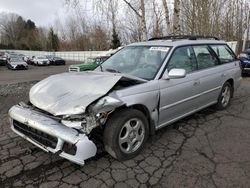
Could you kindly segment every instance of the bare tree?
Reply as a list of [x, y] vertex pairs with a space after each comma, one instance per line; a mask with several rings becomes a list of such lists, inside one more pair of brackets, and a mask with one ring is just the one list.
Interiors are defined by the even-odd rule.
[[163, 8], [164, 8], [165, 18], [167, 33], [170, 34], [171, 32], [171, 26], [169, 13], [169, 9], [168, 5], [167, 0], [162, 0]]
[[108, 24], [111, 23], [112, 27], [112, 33], [111, 48], [116, 48], [120, 46], [121, 44], [117, 27], [118, 11], [118, 0], [95, 0], [95, 7], [103, 13], [107, 18]]
[[127, 0], [123, 0], [128, 6], [136, 15], [139, 19], [140, 20], [142, 35], [142, 40], [146, 41], [148, 38], [147, 28], [146, 19], [145, 5], [145, 1], [144, 0], [140, 0], [140, 8], [138, 9], [132, 5], [132, 3]]
[[153, 36], [156, 37], [162, 36], [163, 34], [162, 19], [161, 20], [162, 16], [162, 10], [160, 9], [159, 8], [157, 3], [153, 1], [153, 19], [154, 17], [153, 22]]
[[20, 33], [21, 32], [17, 31], [18, 27], [17, 28], [16, 23], [18, 19], [18, 15], [14, 14], [12, 14], [2, 13], [0, 17], [0, 31], [4, 41], [5, 41], [14, 45], [15, 46], [17, 45], [18, 37], [18, 33]]
[[180, 0], [174, 0], [174, 8], [173, 23], [173, 30], [174, 34], [180, 34]]

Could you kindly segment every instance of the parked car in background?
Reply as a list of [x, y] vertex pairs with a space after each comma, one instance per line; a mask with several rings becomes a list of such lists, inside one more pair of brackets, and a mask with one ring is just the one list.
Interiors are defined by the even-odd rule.
[[7, 60], [6, 67], [7, 65], [8, 69], [15, 70], [23, 70], [28, 69], [28, 64], [25, 62], [24, 61], [21, 57], [17, 56], [10, 56], [11, 57]]
[[59, 57], [53, 57], [49, 59], [50, 63], [50, 65], [65, 65], [66, 63], [67, 62], [63, 59]]
[[11, 56], [17, 56], [17, 54], [16, 53], [12, 51], [10, 51], [6, 52], [7, 61]]
[[131, 44], [122, 49], [105, 61], [93, 71], [78, 73], [74, 72], [55, 75], [49, 77], [39, 82], [32, 87], [29, 93], [29, 102], [16, 105], [9, 110], [12, 131], [47, 152], [51, 152], [78, 164], [83, 165], [85, 160], [96, 155], [97, 147], [92, 135], [98, 132], [102, 133], [100, 138], [103, 142], [105, 150], [112, 156], [119, 160], [128, 160], [138, 155], [143, 148], [150, 134], [183, 118], [209, 106], [213, 105], [220, 110], [226, 109], [229, 105], [234, 93], [240, 84], [241, 76], [240, 63], [235, 54], [225, 42], [211, 37], [204, 38], [192, 36], [167, 36], [169, 37], [154, 38], [149, 41]]
[[0, 52], [0, 66], [2, 66], [6, 65], [7, 61], [7, 58], [4, 52]]
[[246, 75], [250, 74], [250, 51], [246, 51], [241, 53], [240, 54], [238, 57], [241, 63], [242, 75]]
[[27, 63], [29, 61], [30, 57], [26, 55], [23, 57], [23, 60]]
[[49, 65], [50, 64], [49, 59], [44, 56], [36, 56], [38, 57], [34, 57], [32, 61], [34, 65], [43, 66]]
[[111, 56], [104, 55], [106, 56], [100, 56], [93, 58], [88, 58], [86, 61], [86, 62], [80, 64], [72, 65], [69, 66], [69, 72], [79, 72], [93, 70], [106, 60]]
[[54, 56], [52, 55], [46, 55], [45, 57], [49, 60], [50, 63], [50, 65]]
[[25, 62], [25, 57], [27, 57], [23, 54], [17, 54], [17, 56], [18, 56], [24, 60]]
[[33, 57], [27, 57], [26, 63], [30, 65], [34, 65], [34, 62], [35, 56], [31, 56]]

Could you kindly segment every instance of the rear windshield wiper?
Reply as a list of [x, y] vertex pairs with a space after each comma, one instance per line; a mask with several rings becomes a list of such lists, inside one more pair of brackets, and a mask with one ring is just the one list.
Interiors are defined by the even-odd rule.
[[104, 70], [110, 72], [115, 73], [122, 73], [120, 71], [113, 69], [106, 69]]

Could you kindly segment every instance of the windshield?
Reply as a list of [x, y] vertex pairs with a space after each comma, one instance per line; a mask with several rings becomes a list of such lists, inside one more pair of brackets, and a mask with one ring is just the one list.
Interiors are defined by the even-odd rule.
[[85, 63], [86, 64], [90, 64], [95, 63], [95, 59], [92, 58], [88, 58]]
[[20, 58], [11, 58], [11, 62], [21, 62], [24, 61]]
[[99, 70], [102, 68], [103, 71], [116, 72], [124, 73], [127, 74], [138, 77], [143, 79], [150, 80], [154, 79], [157, 73], [169, 51], [170, 47], [144, 46], [130, 46], [124, 48], [112, 56], [102, 63], [102, 67], [99, 67], [95, 70]]

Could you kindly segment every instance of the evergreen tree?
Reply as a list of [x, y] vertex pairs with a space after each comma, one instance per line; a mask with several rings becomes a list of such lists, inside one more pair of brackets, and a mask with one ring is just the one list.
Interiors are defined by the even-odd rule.
[[121, 46], [121, 43], [117, 32], [116, 31], [115, 27], [113, 27], [112, 41], [111, 48], [114, 49], [115, 49]]
[[55, 33], [54, 32], [53, 28], [51, 27], [49, 32], [48, 34], [48, 38], [47, 47], [49, 50], [58, 51], [59, 47], [59, 39], [57, 34]]

